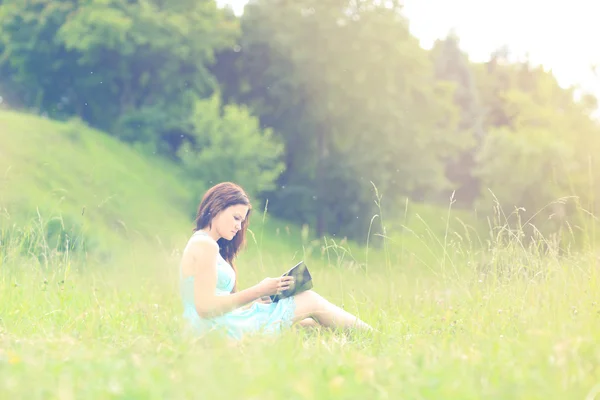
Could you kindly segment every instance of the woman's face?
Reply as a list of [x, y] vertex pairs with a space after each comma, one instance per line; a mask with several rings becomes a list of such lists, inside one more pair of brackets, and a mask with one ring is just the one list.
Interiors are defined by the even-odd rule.
[[217, 215], [212, 222], [213, 227], [219, 236], [227, 240], [232, 240], [241, 228], [249, 210], [248, 206], [241, 204], [238, 205], [230, 206]]

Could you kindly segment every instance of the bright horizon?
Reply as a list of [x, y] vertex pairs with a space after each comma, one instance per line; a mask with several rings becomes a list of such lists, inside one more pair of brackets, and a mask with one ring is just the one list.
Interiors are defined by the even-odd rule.
[[[459, 35], [461, 49], [466, 52], [472, 61], [481, 62], [488, 59], [492, 52], [503, 45], [507, 45], [513, 56], [523, 59], [527, 56], [533, 65], [543, 65], [545, 69], [551, 70], [562, 86], [577, 86], [593, 94], [600, 99], [600, 51], [594, 51], [597, 47], [593, 39], [600, 36], [600, 27], [595, 16], [600, 15], [600, 5], [595, 5], [590, 0], [572, 0], [567, 8], [564, 2], [553, 1], [543, 2], [511, 0], [499, 1], [471, 0], [405, 0], [404, 14], [409, 20], [411, 33], [419, 39], [422, 47], [429, 50], [436, 39], [443, 38], [453, 29]], [[218, 5], [229, 4], [238, 16], [242, 13], [247, 0], [217, 0]], [[597, 77], [592, 71], [593, 64], [599, 67]]]

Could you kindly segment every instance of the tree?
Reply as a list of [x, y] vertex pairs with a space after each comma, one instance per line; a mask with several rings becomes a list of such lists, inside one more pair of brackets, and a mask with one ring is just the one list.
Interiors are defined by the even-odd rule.
[[[436, 41], [432, 50], [432, 56], [435, 64], [436, 78], [454, 83], [454, 102], [460, 111], [460, 118], [452, 139], [465, 144], [465, 150], [452, 155], [446, 162], [446, 174], [451, 183], [451, 188], [455, 193], [455, 198], [459, 206], [467, 207], [472, 205], [480, 191], [478, 179], [472, 174], [476, 164], [474, 158], [483, 138], [483, 112], [480, 102], [478, 90], [470, 62], [459, 46], [460, 40], [455, 33], [451, 32], [446, 39]], [[444, 201], [450, 196], [445, 195]]]
[[549, 206], [562, 198], [575, 197], [579, 200], [559, 206], [566, 217], [572, 217], [578, 206], [592, 211], [597, 205], [590, 179], [599, 173], [598, 156], [600, 149], [600, 125], [591, 118], [595, 100], [589, 96], [575, 102], [573, 89], [562, 89], [553, 75], [539, 67], [532, 67], [527, 63], [500, 63], [494, 60], [492, 65], [480, 65], [478, 69], [483, 94], [488, 112], [486, 122], [487, 133], [477, 158], [477, 175], [481, 180], [483, 190], [479, 203], [481, 207], [491, 202], [494, 195], [507, 215], [517, 208], [522, 208], [521, 217], [538, 225], [538, 229], [556, 229], [555, 216], [557, 207]]
[[[293, 2], [261, 0], [249, 3], [242, 19], [242, 35], [239, 55], [227, 54], [229, 60], [234, 59], [241, 77], [235, 87], [225, 84], [229, 99], [247, 104], [259, 115], [263, 126], [271, 127], [286, 143], [286, 171], [279, 180], [280, 191], [270, 193], [270, 211], [280, 215], [292, 208], [297, 216], [296, 221], [315, 223], [318, 235], [339, 231], [350, 237], [365, 237], [367, 225], [374, 212], [371, 181], [386, 195], [388, 208], [395, 209], [397, 200], [408, 194], [436, 192], [445, 186], [443, 158], [461, 146], [444, 133], [457, 122], [449, 86], [435, 80], [432, 64], [427, 54], [410, 35], [397, 3], [388, 8], [376, 2], [322, 1], [305, 0]], [[344, 190], [332, 190], [333, 183], [344, 182]], [[231, 71], [221, 76], [232, 76]]]
[[[24, 103], [57, 118], [76, 115], [92, 125], [117, 135], [126, 140], [147, 142], [165, 152], [174, 151], [188, 127], [180, 125], [182, 118], [192, 112], [195, 98], [210, 96], [216, 88], [216, 82], [206, 66], [213, 61], [213, 51], [233, 44], [238, 31], [237, 23], [226, 18], [213, 1], [174, 0], [170, 1], [148, 0], [91, 0], [84, 2], [69, 0], [38, 0], [31, 2], [7, 0], [0, 7], [0, 48], [4, 48], [2, 64], [11, 69], [15, 81], [20, 87]], [[155, 116], [151, 125], [142, 123], [149, 114]]]
[[283, 145], [274, 137], [270, 129], [261, 130], [257, 119], [243, 106], [226, 105], [221, 112], [221, 101], [216, 95], [209, 99], [197, 101], [194, 113], [190, 122], [194, 129], [190, 133], [190, 140], [180, 147], [178, 154], [191, 181], [198, 182], [192, 186], [199, 196], [205, 188], [205, 184], [214, 184], [224, 181], [233, 181], [243, 186], [250, 196], [254, 197], [263, 192], [274, 188], [274, 182], [284, 169], [281, 159]]

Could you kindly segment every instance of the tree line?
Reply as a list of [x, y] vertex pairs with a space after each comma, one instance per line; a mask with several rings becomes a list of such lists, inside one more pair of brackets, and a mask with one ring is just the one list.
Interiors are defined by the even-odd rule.
[[[329, 233], [362, 240], [373, 215], [381, 211], [394, 218], [403, 212], [404, 199], [447, 205], [451, 197], [455, 207], [489, 209], [492, 200], [509, 211], [520, 206], [525, 216], [545, 221], [558, 209], [546, 206], [557, 199], [577, 195], [577, 204], [591, 210], [595, 202], [593, 177], [597, 176], [600, 126], [591, 116], [598, 106], [593, 95], [576, 96], [574, 88], [562, 88], [550, 72], [524, 61], [512, 61], [507, 49], [497, 49], [485, 63], [473, 63], [461, 49], [459, 38], [451, 33], [426, 51], [411, 34], [399, 1], [349, 0], [252, 0], [240, 18], [211, 0], [0, 0], [0, 94], [10, 105], [59, 119], [77, 118], [157, 157], [164, 157], [181, 166], [196, 196], [212, 182], [232, 179], [246, 186], [252, 195], [268, 203], [269, 212], [292, 222], [314, 226], [318, 235]], [[577, 208], [566, 201], [559, 211], [567, 216]], [[374, 203], [375, 189], [383, 195], [382, 210]]]

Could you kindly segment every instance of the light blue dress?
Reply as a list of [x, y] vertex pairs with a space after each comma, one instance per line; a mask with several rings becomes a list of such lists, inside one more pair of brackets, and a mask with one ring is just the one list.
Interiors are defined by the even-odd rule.
[[[275, 303], [265, 304], [255, 303], [247, 309], [239, 308], [220, 316], [209, 318], [202, 318], [196, 311], [194, 301], [194, 276], [183, 277], [180, 270], [180, 285], [184, 320], [194, 334], [199, 335], [215, 330], [221, 330], [233, 339], [241, 339], [248, 334], [275, 334], [292, 325], [296, 305], [294, 297], [285, 298]], [[228, 262], [219, 254], [217, 264], [217, 282], [215, 290], [215, 295], [222, 296], [231, 294], [235, 280], [235, 272]], [[199, 230], [196, 234], [206, 234]]]

